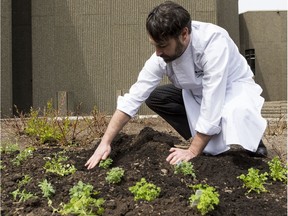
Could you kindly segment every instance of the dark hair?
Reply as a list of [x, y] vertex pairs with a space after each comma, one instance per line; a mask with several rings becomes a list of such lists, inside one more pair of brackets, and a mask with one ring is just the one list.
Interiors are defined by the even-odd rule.
[[146, 20], [146, 28], [149, 34], [155, 42], [162, 42], [167, 40], [170, 38], [177, 38], [182, 32], [183, 28], [187, 27], [190, 35], [191, 31], [191, 17], [188, 11], [181, 6], [171, 1], [167, 1], [155, 7], [149, 14]]

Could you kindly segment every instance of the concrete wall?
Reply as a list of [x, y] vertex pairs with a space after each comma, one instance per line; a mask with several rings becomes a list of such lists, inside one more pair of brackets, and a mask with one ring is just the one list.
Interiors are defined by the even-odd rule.
[[229, 33], [231, 37], [240, 49], [240, 42], [239, 25], [238, 6], [238, 0], [217, 0], [217, 24], [222, 27], [226, 29]]
[[[155, 6], [164, 1], [120, 0], [32, 0], [32, 16], [33, 90], [33, 107], [44, 106], [50, 98], [56, 99], [56, 92], [61, 91], [67, 91], [71, 93], [75, 106], [82, 102], [82, 112], [89, 113], [95, 105], [102, 111], [112, 113], [116, 106], [116, 98], [120, 92], [125, 93], [137, 78], [138, 74], [146, 60], [154, 51], [153, 47], [149, 44], [145, 28], [145, 20], [148, 12]], [[209, 0], [179, 0], [178, 2], [190, 11], [193, 19], [217, 24], [220, 15], [216, 11], [218, 2]], [[148, 109], [144, 106], [139, 113], [149, 113]], [[227, 26], [233, 26], [229, 23], [221, 22]], [[233, 15], [238, 17], [238, 12]], [[236, 27], [239, 23], [233, 23]], [[235, 5], [239, 4], [235, 1]]]
[[255, 81], [260, 84], [263, 89], [263, 97], [268, 101], [287, 100], [287, 11], [260, 11], [256, 12], [248, 12], [240, 15], [241, 51], [244, 55], [246, 49], [255, 49]]
[[[43, 107], [52, 98], [55, 104], [57, 100], [57, 92], [68, 97], [69, 101], [69, 108], [73, 110], [78, 105], [82, 103], [81, 113], [89, 113], [95, 105], [103, 112], [112, 113], [116, 106], [117, 95], [127, 92], [129, 88], [136, 80], [139, 72], [148, 57], [154, 52], [154, 48], [149, 44], [145, 28], [145, 20], [148, 12], [164, 0], [148, 1], [132, 0], [27, 0], [31, 6], [24, 14], [17, 5], [25, 1], [15, 0], [12, 5], [10, 0], [1, 0], [1, 116], [11, 115], [13, 104], [23, 108], [25, 112], [30, 106], [37, 107]], [[232, 17], [231, 10], [222, 11], [228, 5], [232, 6], [230, 1], [196, 0], [178, 0], [178, 2], [190, 11], [193, 20], [211, 22], [226, 27], [232, 37], [235, 36], [233, 28], [239, 24], [235, 22], [226, 22], [220, 15], [226, 16], [228, 11]], [[11, 20], [13, 4], [14, 8], [13, 15], [20, 13], [26, 18], [30, 12], [32, 24], [22, 22], [20, 16], [16, 16], [19, 22], [13, 25]], [[32, 63], [29, 54], [29, 43], [20, 41], [24, 38], [29, 42], [29, 38], [26, 34], [32, 25]], [[148, 114], [152, 112], [144, 106], [140, 109], [140, 114]], [[63, 94], [63, 90], [70, 93]], [[22, 34], [25, 27], [27, 31]], [[14, 52], [12, 56], [12, 43]], [[238, 3], [235, 1], [233, 7]], [[14, 77], [12, 81], [12, 72]], [[163, 83], [167, 82], [166, 78]]]
[[11, 13], [11, 0], [1, 0], [1, 117], [6, 117], [11, 115], [12, 111], [12, 35], [11, 30], [12, 32], [11, 24], [12, 26]]

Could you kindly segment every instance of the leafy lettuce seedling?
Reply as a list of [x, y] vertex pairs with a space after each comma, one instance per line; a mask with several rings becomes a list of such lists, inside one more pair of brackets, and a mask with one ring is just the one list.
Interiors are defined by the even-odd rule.
[[189, 175], [190, 175], [194, 178], [196, 178], [195, 169], [194, 171], [193, 164], [190, 162], [182, 161], [184, 162], [179, 163], [174, 166], [174, 173], [177, 174], [183, 174], [184, 176]]
[[214, 206], [219, 204], [219, 195], [215, 188], [206, 184], [205, 185], [199, 184], [190, 186], [194, 191], [195, 189], [195, 194], [192, 194], [189, 199], [190, 205], [191, 207], [195, 207], [195, 205], [202, 215], [204, 215], [213, 210], [214, 210]]
[[145, 178], [140, 178], [142, 179], [138, 182], [137, 182], [135, 186], [129, 187], [129, 191], [133, 193], [134, 195], [134, 200], [141, 200], [152, 201], [154, 200], [160, 195], [161, 189], [152, 183], [148, 183]]
[[273, 180], [274, 181], [280, 181], [286, 183], [287, 183], [287, 177], [288, 171], [287, 166], [284, 166], [280, 160], [280, 158], [279, 157], [275, 157], [270, 161], [268, 163], [270, 171], [270, 176]]
[[62, 215], [99, 215], [103, 214], [104, 210], [102, 206], [105, 202], [103, 198], [99, 198], [97, 199], [92, 197], [92, 195], [97, 195], [100, 193], [98, 192], [92, 192], [93, 190], [93, 186], [89, 184], [86, 184], [81, 181], [78, 182], [78, 183], [69, 190], [70, 200], [67, 204], [64, 204], [62, 209], [57, 211]]
[[114, 167], [116, 168], [112, 168], [109, 172], [108, 170], [107, 175], [105, 179], [108, 183], [110, 183], [115, 184], [120, 182], [122, 177], [124, 176], [124, 172], [125, 172], [123, 168], [118, 167]]
[[111, 165], [113, 161], [111, 158], [106, 158], [108, 159], [102, 160], [100, 161], [99, 166], [101, 168], [108, 169]]
[[29, 157], [31, 157], [33, 155], [33, 151], [36, 149], [32, 147], [29, 147], [25, 149], [18, 154], [12, 161], [13, 164], [17, 166], [18, 166], [25, 160]]
[[258, 169], [250, 168], [248, 170], [248, 175], [242, 174], [240, 176], [236, 177], [240, 179], [244, 182], [243, 187], [244, 187], [248, 189], [248, 192], [246, 193], [250, 193], [252, 191], [257, 192], [255, 193], [267, 192], [266, 187], [265, 189], [264, 185], [266, 182], [268, 174], [267, 172], [260, 174]]

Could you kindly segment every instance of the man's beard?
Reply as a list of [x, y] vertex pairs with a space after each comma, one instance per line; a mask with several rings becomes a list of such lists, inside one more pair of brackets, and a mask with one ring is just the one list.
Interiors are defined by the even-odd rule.
[[163, 57], [163, 60], [167, 63], [171, 62], [176, 59], [182, 55], [185, 49], [184, 50], [184, 45], [182, 44], [181, 43], [179, 39], [177, 39], [176, 42], [175, 54], [173, 56], [161, 55], [160, 56], [162, 59]]

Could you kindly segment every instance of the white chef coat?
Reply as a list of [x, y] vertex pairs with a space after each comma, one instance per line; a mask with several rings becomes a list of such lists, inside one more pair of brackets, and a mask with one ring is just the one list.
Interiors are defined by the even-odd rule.
[[118, 96], [117, 108], [132, 117], [136, 114], [142, 103], [148, 98], [150, 94], [157, 86], [165, 74], [176, 87], [181, 88], [189, 124], [192, 136], [195, 136], [196, 131], [205, 134], [213, 136], [203, 151], [215, 155], [223, 152], [229, 149], [229, 144], [238, 144], [251, 151], [256, 151], [257, 147], [266, 127], [266, 122], [261, 115], [261, 109], [265, 100], [260, 95], [262, 91], [261, 87], [254, 82], [252, 72], [244, 57], [240, 54], [237, 47], [224, 29], [216, 25], [196, 21], [192, 21], [192, 31], [190, 37], [190, 42], [184, 53], [180, 57], [169, 63], [165, 63], [163, 59], [154, 53], [146, 62], [139, 75], [136, 83], [132, 85], [128, 93], [123, 96]]

